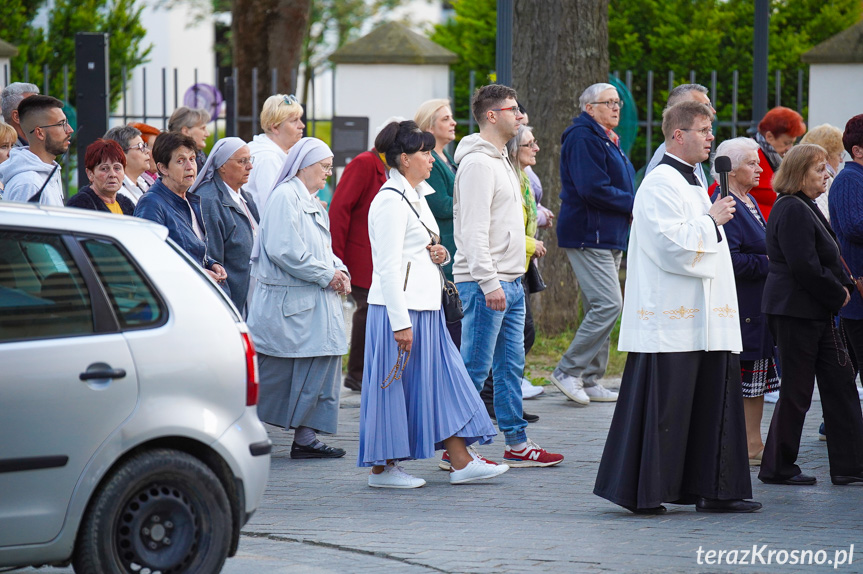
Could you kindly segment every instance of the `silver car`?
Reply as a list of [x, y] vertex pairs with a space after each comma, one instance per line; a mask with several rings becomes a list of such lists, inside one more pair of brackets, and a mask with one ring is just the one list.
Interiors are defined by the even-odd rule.
[[240, 530], [258, 506], [268, 478], [271, 444], [256, 412], [258, 386], [256, 357], [248, 330], [228, 298], [168, 237], [164, 227], [138, 219], [80, 210], [0, 203], [0, 567], [72, 563], [77, 573], [218, 573], [227, 557], [236, 553]]

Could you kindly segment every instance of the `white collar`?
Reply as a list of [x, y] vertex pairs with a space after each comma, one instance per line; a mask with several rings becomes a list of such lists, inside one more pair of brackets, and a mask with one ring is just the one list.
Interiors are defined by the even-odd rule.
[[[421, 182], [416, 188], [412, 187], [409, 181], [395, 168], [391, 168], [389, 174], [390, 179], [394, 180], [399, 188], [400, 186], [405, 193], [406, 198], [413, 203], [418, 202], [420, 198], [435, 193], [435, 189], [430, 186], [426, 181]], [[410, 193], [412, 191], [415, 193]]]

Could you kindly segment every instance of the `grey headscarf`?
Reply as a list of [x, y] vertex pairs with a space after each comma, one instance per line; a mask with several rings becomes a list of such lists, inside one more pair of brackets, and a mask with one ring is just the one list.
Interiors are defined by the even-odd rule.
[[247, 145], [245, 141], [236, 137], [227, 137], [219, 140], [213, 147], [204, 165], [198, 175], [193, 185], [189, 188], [188, 192], [194, 192], [197, 188], [213, 179], [217, 169], [223, 166], [238, 150]]
[[334, 155], [326, 143], [316, 138], [308, 137], [304, 137], [291, 147], [284, 164], [272, 187], [273, 190], [281, 183], [289, 180], [295, 176], [300, 169], [304, 168], [328, 158]]

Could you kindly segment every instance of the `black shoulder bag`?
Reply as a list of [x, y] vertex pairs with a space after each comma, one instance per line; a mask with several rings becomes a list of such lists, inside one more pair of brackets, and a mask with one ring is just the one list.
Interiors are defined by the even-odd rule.
[[40, 203], [43, 192], [46, 187], [52, 178], [59, 166], [55, 164], [52, 170], [47, 178], [37, 193], [32, 196], [27, 202], [34, 203]]
[[[457, 287], [452, 281], [447, 280], [441, 265], [437, 265], [443, 282], [442, 297], [442, 305], [447, 323], [455, 323], [460, 321], [464, 316], [462, 304]], [[406, 203], [415, 214], [420, 222], [429, 234], [433, 245], [440, 244], [440, 239], [439, 235], [431, 231], [422, 221], [419, 214], [407, 199], [402, 191], [391, 187], [381, 188], [394, 191], [399, 194]]]

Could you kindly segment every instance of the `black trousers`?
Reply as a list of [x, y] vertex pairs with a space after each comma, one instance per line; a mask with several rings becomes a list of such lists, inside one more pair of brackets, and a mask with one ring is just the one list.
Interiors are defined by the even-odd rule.
[[[525, 314], [524, 343], [525, 357], [530, 352], [535, 341], [535, 330], [530, 303], [530, 293], [528, 287], [528, 283], [523, 275], [522, 281], [525, 297]], [[493, 394], [494, 396], [492, 375], [490, 372], [481, 390], [480, 395], [484, 403], [489, 410], [493, 409]]]
[[369, 290], [352, 285], [351, 288], [351, 295], [356, 305], [356, 309], [352, 317], [352, 326], [349, 355], [348, 359], [346, 379], [361, 384], [363, 379], [365, 339], [366, 323], [368, 308], [367, 298]]
[[819, 388], [825, 425], [828, 430], [827, 448], [831, 476], [847, 476], [863, 474], [863, 418], [854, 380], [855, 371], [843, 341], [832, 320], [809, 320], [780, 315], [768, 315], [768, 324], [778, 348], [782, 377], [779, 400], [775, 408], [764, 450], [759, 478], [771, 480], [790, 478], [801, 473], [801, 468], [796, 464], [805, 416], [810, 407], [816, 378]]

